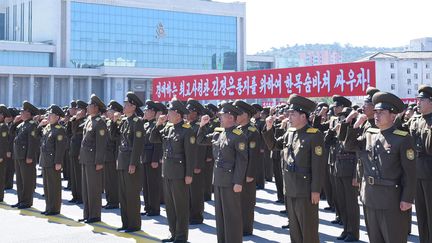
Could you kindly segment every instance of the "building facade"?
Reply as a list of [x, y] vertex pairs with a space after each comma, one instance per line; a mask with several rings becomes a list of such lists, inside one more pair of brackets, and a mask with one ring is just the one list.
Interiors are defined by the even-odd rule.
[[[405, 51], [407, 52], [380, 52], [372, 55], [358, 61], [374, 60], [376, 67], [376, 87], [382, 91], [390, 92], [405, 100], [411, 100], [417, 96], [419, 86], [423, 84], [428, 85], [432, 85], [432, 52], [428, 51], [420, 52]], [[361, 99], [357, 100], [353, 97], [354, 102], [361, 103]]]
[[48, 106], [52, 103], [67, 105], [71, 99], [87, 99], [91, 93], [95, 93], [107, 102], [112, 99], [121, 100], [126, 92], [130, 90], [134, 91], [143, 99], [149, 99], [151, 92], [151, 80], [156, 77], [188, 75], [232, 71], [242, 71], [246, 69], [245, 48], [245, 5], [241, 3], [224, 3], [195, 0], [168, 0], [164, 1], [150, 0], [143, 1], [139, 0], [7, 0], [0, 3], [0, 32], [3, 28], [4, 41], [0, 41], [0, 102], [12, 106], [19, 106], [23, 100], [28, 100], [41, 107]]

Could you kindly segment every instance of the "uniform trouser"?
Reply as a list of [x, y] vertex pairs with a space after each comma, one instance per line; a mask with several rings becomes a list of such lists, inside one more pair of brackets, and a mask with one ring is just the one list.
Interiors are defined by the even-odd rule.
[[318, 204], [312, 205], [310, 197], [298, 198], [290, 197], [286, 197], [287, 201], [287, 208], [289, 220], [290, 230], [290, 236], [291, 242], [302, 243], [312, 243], [319, 242], [318, 225], [319, 220], [318, 217]]
[[[327, 162], [325, 165], [324, 179], [323, 182], [323, 188], [326, 198], [326, 200], [329, 206], [333, 208], [335, 207], [334, 202], [334, 197], [332, 189], [332, 185], [330, 180], [330, 166]], [[328, 151], [326, 151], [326, 155], [325, 159], [326, 163], [328, 160]]]
[[119, 202], [119, 190], [118, 177], [118, 173], [116, 169], [116, 165], [115, 161], [109, 161], [111, 162], [106, 162], [104, 166], [104, 184], [106, 195], [106, 200], [108, 205], [118, 206]]
[[192, 223], [202, 223], [204, 218], [203, 219], [204, 207], [204, 175], [202, 171], [198, 174], [193, 173], [193, 179], [190, 188], [190, 212], [189, 221]]
[[368, 222], [368, 235], [370, 243], [400, 243], [407, 242], [408, 232], [408, 212], [402, 212], [399, 208], [393, 209], [374, 209], [370, 207], [365, 206], [364, 209], [368, 219], [367, 224]]
[[155, 214], [160, 214], [160, 208], [161, 188], [162, 184], [161, 173], [161, 164], [155, 169], [151, 167], [151, 163], [144, 163], [143, 166], [143, 184], [144, 206], [145, 204], [144, 210], [145, 212]]
[[5, 162], [6, 167], [5, 176], [5, 188], [13, 188], [13, 178], [15, 173], [15, 169], [14, 160], [11, 158], [6, 158], [6, 164]]
[[77, 200], [82, 201], [82, 166], [83, 165], [79, 164], [78, 156], [70, 156], [70, 160], [71, 178], [71, 188], [73, 199]]
[[36, 165], [34, 160], [31, 164], [27, 164], [25, 159], [15, 160], [16, 180], [17, 186], [18, 204], [26, 206], [33, 206], [33, 194], [35, 190], [36, 182]]
[[330, 172], [329, 176], [331, 187], [332, 192], [332, 196], [331, 200], [333, 201], [336, 214], [336, 217], [339, 217], [340, 215], [340, 208], [337, 199], [337, 184], [336, 177], [332, 172], [332, 168], [333, 167], [329, 166], [330, 168]]
[[[274, 168], [274, 162], [272, 158], [271, 160], [270, 153], [270, 151], [266, 149], [264, 153], [264, 155], [266, 159], [264, 160], [265, 172], [265, 179], [268, 181], [272, 181]], [[270, 159], [268, 159], [269, 157]]]
[[54, 167], [44, 167], [42, 170], [43, 180], [44, 196], [46, 204], [45, 212], [54, 213], [60, 213], [61, 205], [61, 197], [62, 193], [61, 182], [61, 171], [56, 171]]
[[119, 170], [118, 175], [120, 202], [120, 206], [122, 225], [125, 229], [134, 229], [136, 230], [141, 228], [141, 218], [140, 211], [141, 203], [140, 198], [142, 178], [142, 166], [137, 164], [136, 169], [134, 174], [129, 174], [127, 170]]
[[213, 175], [214, 161], [213, 159], [209, 161], [207, 161], [205, 162], [204, 169], [204, 200], [206, 201], [210, 201], [212, 196], [213, 188]]
[[275, 181], [277, 192], [278, 201], [279, 200], [284, 200], [284, 189], [282, 171], [282, 167], [281, 160], [279, 159], [272, 159], [273, 166], [273, 172], [275, 177]]
[[233, 187], [226, 187], [214, 186], [216, 226], [218, 243], [241, 243], [243, 236], [242, 231], [243, 229], [241, 211], [242, 213], [241, 204], [241, 193], [236, 193], [233, 191]]
[[2, 160], [4, 161], [0, 162], [0, 202], [2, 202], [4, 198], [5, 179], [6, 171], [6, 160]]
[[243, 184], [243, 188], [241, 194], [242, 220], [243, 218], [243, 233], [246, 234], [252, 234], [253, 232], [254, 214], [256, 199], [256, 185], [255, 181], [253, 181], [249, 183], [245, 182]]
[[421, 243], [432, 242], [432, 180], [417, 179], [417, 187], [415, 203], [418, 224], [419, 236]]
[[183, 178], [181, 179], [168, 179], [164, 178], [164, 196], [167, 216], [168, 220], [169, 228], [171, 234], [176, 240], [181, 241], [187, 241], [188, 237], [189, 213], [189, 185], [186, 185]]
[[264, 188], [265, 184], [265, 157], [264, 159], [265, 154], [264, 152], [260, 154], [261, 158], [257, 162], [256, 177], [255, 175], [256, 185], [259, 188]]
[[336, 177], [337, 195], [337, 199], [340, 210], [340, 215], [342, 220], [344, 224], [344, 232], [351, 234], [358, 239], [359, 238], [360, 216], [360, 208], [359, 210], [357, 187], [352, 186], [352, 177]]
[[71, 176], [70, 169], [71, 165], [70, 164], [70, 160], [68, 155], [69, 153], [68, 149], [65, 154], [63, 166], [63, 178], [68, 181], [68, 186], [70, 183], [70, 174]]
[[82, 164], [82, 193], [84, 208], [83, 215], [84, 219], [88, 219], [99, 218], [101, 217], [102, 189], [102, 180], [103, 170], [96, 171], [96, 164]]

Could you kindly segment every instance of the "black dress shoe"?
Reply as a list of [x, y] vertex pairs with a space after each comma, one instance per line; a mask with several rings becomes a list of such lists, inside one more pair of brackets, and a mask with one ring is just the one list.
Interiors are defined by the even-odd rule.
[[192, 225], [198, 225], [203, 223], [203, 221], [199, 220], [190, 220], [189, 224]]
[[79, 219], [78, 222], [84, 222], [88, 219], [86, 218], [82, 218], [84, 219]]
[[257, 185], [256, 188], [257, 190], [261, 190], [265, 188], [264, 187], [263, 185]]
[[125, 233], [136, 232], [142, 230], [139, 228], [131, 228], [124, 230]]
[[67, 202], [71, 203], [76, 203], [78, 201], [76, 199], [73, 198]]
[[16, 203], [16, 204], [10, 206], [13, 208], [20, 206], [20, 203]]
[[85, 221], [85, 223], [89, 224], [92, 223], [100, 222], [101, 220], [101, 218], [97, 217], [99, 218], [90, 218]]
[[45, 215], [47, 216], [51, 216], [58, 215], [61, 213], [59, 212], [46, 212]]
[[327, 211], [332, 211], [335, 209], [332, 207], [325, 207], [324, 210]]
[[106, 205], [104, 208], [108, 210], [113, 209], [117, 209], [120, 207], [117, 205]]
[[151, 217], [154, 216], [160, 216], [160, 213], [158, 212], [150, 212], [145, 215]]
[[7, 187], [3, 188], [6, 190], [10, 190], [14, 187]]
[[23, 204], [20, 205], [16, 208], [21, 209], [26, 209], [32, 207], [29, 205], [21, 205]]
[[358, 238], [357, 238], [353, 235], [349, 233], [348, 233], [345, 239], [343, 240], [346, 242], [357, 242], [358, 240]]
[[282, 204], [284, 204], [284, 200], [280, 199], [279, 199], [275, 201], [275, 203]]
[[346, 238], [348, 234], [346, 232], [342, 232], [340, 236], [337, 237], [337, 240], [344, 240]]
[[243, 236], [250, 236], [254, 234], [251, 232], [243, 232]]
[[44, 211], [42, 212], [40, 212], [40, 214], [45, 215], [47, 213]]
[[115, 229], [118, 231], [122, 231], [128, 228], [125, 227], [123, 226], [120, 228]]
[[176, 237], [171, 236], [170, 238], [162, 239], [161, 242], [174, 242], [175, 238]]
[[147, 212], [142, 212], [140, 213], [142, 216], [146, 216], [147, 214]]
[[76, 202], [74, 203], [78, 204], [76, 205], [83, 204], [83, 201], [81, 200], [76, 200]]
[[283, 214], [287, 214], [287, 210], [283, 210], [279, 211], [279, 213]]
[[338, 217], [334, 220], [330, 222], [333, 224], [339, 224], [341, 221], [342, 220]]

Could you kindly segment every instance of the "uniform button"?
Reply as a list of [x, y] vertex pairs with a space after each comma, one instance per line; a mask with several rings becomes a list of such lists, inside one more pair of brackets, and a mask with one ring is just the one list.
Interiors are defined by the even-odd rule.
[[375, 170], [375, 167], [372, 167], [372, 170]]
[[377, 148], [379, 148], [379, 145], [376, 145]]

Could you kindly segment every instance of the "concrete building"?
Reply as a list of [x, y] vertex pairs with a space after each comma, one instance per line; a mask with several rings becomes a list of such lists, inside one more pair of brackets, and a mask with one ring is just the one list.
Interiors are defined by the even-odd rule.
[[380, 52], [372, 55], [358, 61], [374, 60], [376, 64], [376, 76], [377, 88], [383, 91], [394, 93], [394, 94], [403, 99], [408, 100], [415, 98], [418, 93], [418, 88], [421, 84], [432, 85], [432, 51], [417, 52], [408, 51], [404, 52]]
[[125, 93], [130, 90], [134, 91], [143, 99], [149, 99], [151, 92], [151, 80], [156, 77], [185, 75], [246, 70], [245, 39], [245, 3], [222, 3], [210, 1], [189, 0], [45, 0], [2, 0], [0, 5], [0, 38], [5, 40], [0, 42], [0, 102], [12, 106], [20, 106], [23, 100], [28, 100], [41, 107], [46, 107], [53, 103], [66, 106], [72, 98], [87, 100], [91, 93], [95, 93], [107, 102], [112, 99], [122, 100]]
[[432, 37], [423, 37], [425, 38], [414, 39], [410, 41], [410, 45], [409, 46], [408, 51], [432, 51]]
[[246, 58], [246, 70], [250, 71], [255, 70], [260, 70], [271, 69], [275, 68], [275, 57], [273, 56], [253, 55], [247, 55]]

